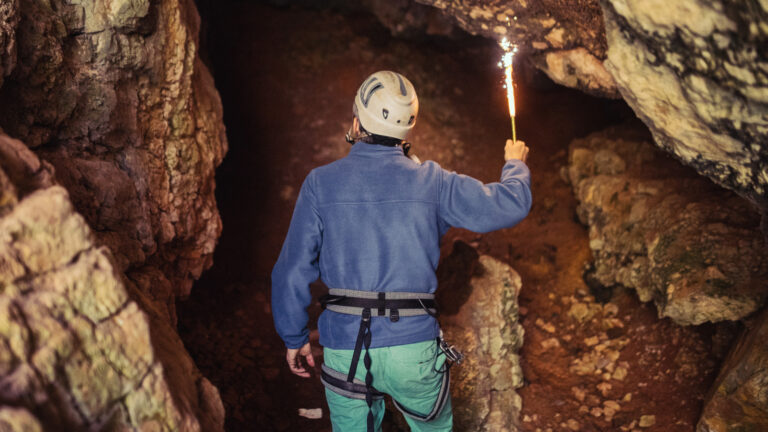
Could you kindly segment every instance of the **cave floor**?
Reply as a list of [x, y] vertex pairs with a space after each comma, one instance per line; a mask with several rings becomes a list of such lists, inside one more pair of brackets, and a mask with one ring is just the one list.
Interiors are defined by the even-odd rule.
[[[396, 69], [411, 78], [420, 94], [420, 117], [411, 140], [416, 155], [487, 182], [497, 180], [503, 161], [503, 143], [510, 133], [497, 50], [489, 41], [469, 37], [454, 41], [393, 39], [371, 16], [272, 8], [238, 2], [216, 11], [203, 11], [204, 29], [208, 34], [207, 53], [224, 105], [230, 150], [217, 176], [217, 198], [225, 227], [212, 267], [195, 286], [190, 299], [179, 303], [179, 328], [183, 340], [202, 372], [219, 388], [227, 413], [227, 431], [281, 430], [330, 431], [323, 389], [316, 372], [310, 380], [291, 375], [285, 365], [283, 345], [273, 329], [269, 304], [269, 276], [280, 249], [300, 185], [310, 169], [344, 156], [349, 148], [342, 138], [351, 118], [351, 98], [362, 79], [377, 69]], [[590, 257], [586, 230], [575, 218], [576, 200], [558, 172], [566, 163], [569, 142], [630, 115], [623, 102], [597, 99], [555, 85], [520, 67], [518, 135], [531, 146], [534, 205], [530, 216], [517, 227], [483, 235], [452, 229], [443, 241], [443, 256], [450, 254], [454, 240], [463, 240], [478, 250], [510, 264], [522, 275], [521, 312], [526, 340], [521, 352], [526, 384], [519, 392], [523, 399], [521, 430], [620, 430], [635, 426], [643, 415], [655, 415], [655, 424], [647, 431], [693, 431], [705, 394], [713, 379], [726, 337], [716, 327], [682, 328], [657, 318], [654, 306], [640, 304], [635, 295], [621, 290], [613, 292], [609, 309], [614, 323], [607, 331], [602, 319], [578, 319], [568, 313], [575, 303], [598, 306], [581, 276]], [[600, 374], [578, 375], [574, 367], [576, 358], [588, 362], [596, 344], [622, 347], [614, 364], [627, 372], [606, 387]], [[311, 420], [297, 416], [298, 408], [323, 408], [323, 419]], [[616, 401], [620, 407], [610, 421], [595, 408], [605, 409], [607, 401]], [[322, 354], [313, 330], [316, 359]], [[319, 306], [310, 308], [313, 327]], [[387, 421], [387, 430], [397, 430], [396, 422]]]

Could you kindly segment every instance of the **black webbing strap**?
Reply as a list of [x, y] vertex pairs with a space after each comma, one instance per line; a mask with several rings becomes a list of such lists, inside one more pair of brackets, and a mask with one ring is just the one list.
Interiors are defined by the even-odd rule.
[[360, 326], [354, 349], [351, 363], [347, 378], [347, 382], [353, 382], [362, 348], [364, 337], [366, 333], [370, 334], [370, 326], [371, 318], [369, 309], [364, 309], [363, 312]]
[[[323, 365], [321, 372], [321, 380], [325, 386], [330, 388], [333, 391], [346, 397], [364, 400], [367, 389], [366, 385], [362, 382], [358, 380], [351, 382], [346, 381], [346, 374], [330, 369], [327, 365]], [[383, 399], [385, 394], [373, 388], [371, 393], [374, 400]]]
[[367, 424], [368, 432], [374, 432], [374, 417], [372, 412], [373, 396], [373, 377], [370, 371], [371, 365], [371, 358], [369, 352], [371, 341], [371, 334], [370, 330], [371, 320], [371, 309], [365, 308], [362, 313], [361, 322], [347, 378], [347, 383], [353, 383], [362, 348], [365, 347], [365, 354], [363, 358], [364, 365], [366, 369], [365, 382], [365, 399], [369, 409], [367, 420]]
[[384, 316], [386, 313], [386, 293], [384, 292], [379, 292], [378, 295], [378, 316]]
[[[436, 303], [434, 299], [391, 299], [369, 298], [363, 298], [343, 296], [327, 295], [321, 296], [320, 301], [323, 306], [333, 305], [372, 309], [376, 311], [379, 316], [386, 316], [386, 309], [412, 309], [419, 310], [436, 308]], [[378, 293], [380, 295], [385, 293]]]
[[373, 376], [371, 373], [371, 358], [369, 353], [369, 349], [371, 344], [370, 318], [367, 325], [367, 330], [364, 336], [365, 355], [364, 356], [364, 364], [366, 368], [365, 384], [366, 388], [366, 393], [365, 397], [369, 410], [367, 418], [367, 426], [368, 432], [374, 432], [374, 418], [372, 410], [373, 399], [372, 395], [373, 385]]

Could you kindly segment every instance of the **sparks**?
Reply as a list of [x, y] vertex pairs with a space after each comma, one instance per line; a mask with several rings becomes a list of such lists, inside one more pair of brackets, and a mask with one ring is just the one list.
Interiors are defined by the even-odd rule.
[[514, 92], [514, 86], [512, 73], [513, 71], [513, 59], [514, 55], [517, 51], [517, 47], [512, 45], [505, 36], [500, 43], [500, 45], [504, 51], [500, 64], [505, 70], [505, 87], [507, 91], [507, 96], [509, 109], [512, 125], [513, 140], [516, 140], [515, 116], [516, 114]]

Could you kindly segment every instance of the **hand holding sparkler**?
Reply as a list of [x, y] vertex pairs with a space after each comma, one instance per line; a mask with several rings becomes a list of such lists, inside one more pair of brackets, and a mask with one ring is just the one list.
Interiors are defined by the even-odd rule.
[[508, 160], [516, 159], [520, 160], [525, 163], [529, 152], [529, 149], [522, 140], [518, 140], [514, 141], [509, 139], [506, 141], [505, 152], [505, 160], [510, 161]]

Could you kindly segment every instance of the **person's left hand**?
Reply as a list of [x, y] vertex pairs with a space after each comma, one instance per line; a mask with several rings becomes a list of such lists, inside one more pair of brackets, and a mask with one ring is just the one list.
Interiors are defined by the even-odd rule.
[[286, 360], [292, 373], [301, 377], [306, 378], [310, 377], [309, 371], [302, 366], [300, 359], [301, 356], [305, 357], [307, 365], [314, 368], [315, 367], [315, 363], [309, 342], [305, 344], [305, 345], [298, 349], [287, 349]]

